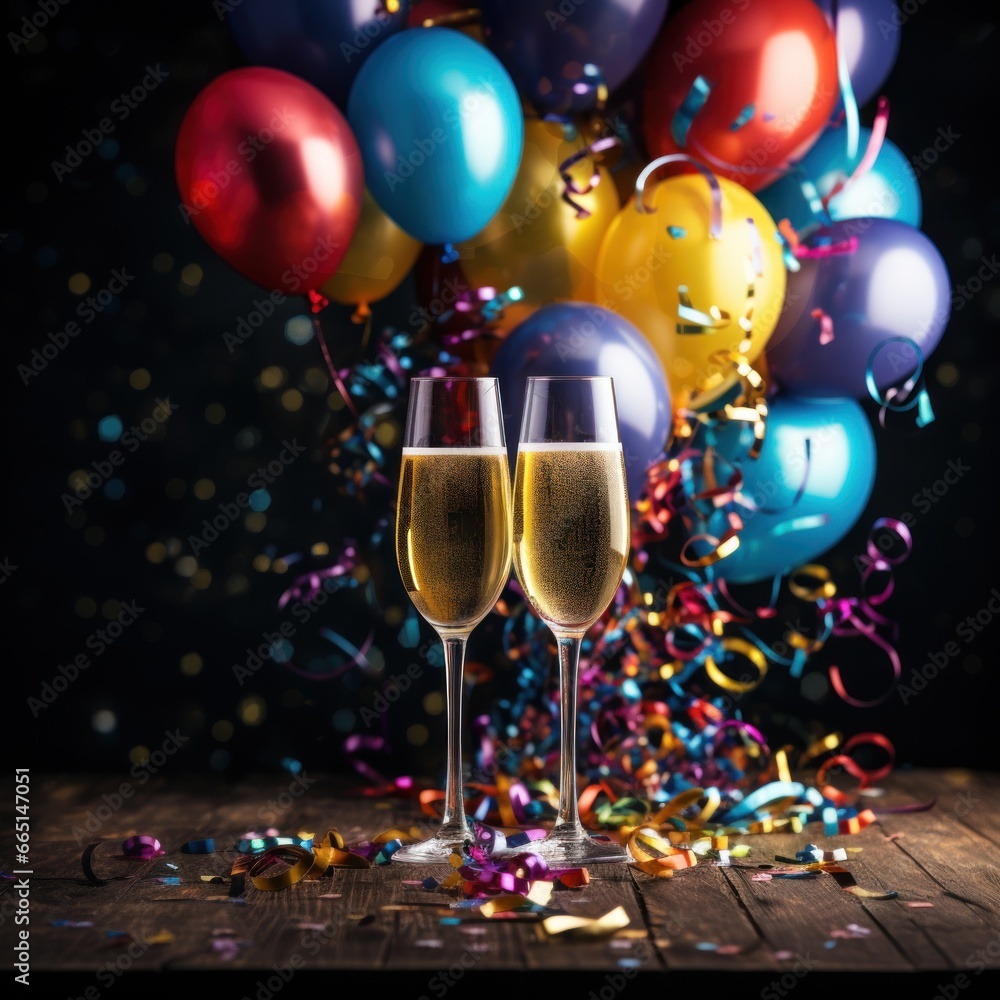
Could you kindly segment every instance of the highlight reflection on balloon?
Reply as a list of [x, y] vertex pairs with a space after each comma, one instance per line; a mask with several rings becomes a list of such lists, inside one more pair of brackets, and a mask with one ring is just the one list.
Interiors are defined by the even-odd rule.
[[[842, 126], [827, 129], [801, 162], [796, 172], [758, 192], [758, 197], [776, 221], [786, 218], [800, 238], [830, 221], [869, 217], [893, 218], [916, 227], [920, 227], [922, 216], [922, 199], [916, 174], [906, 156], [888, 138], [883, 138], [875, 162], [861, 174], [854, 176], [865, 155], [872, 133], [871, 128], [860, 128], [857, 150], [853, 156], [848, 156], [847, 129]], [[826, 206], [827, 219], [811, 209], [801, 184], [802, 179], [811, 182], [821, 199], [829, 199]], [[845, 182], [844, 186], [830, 197], [835, 188]]]
[[481, 230], [503, 204], [515, 179], [523, 147], [523, 118], [520, 99], [508, 72], [489, 50], [459, 31], [444, 27], [411, 28], [388, 39], [366, 60], [354, 82], [348, 102], [348, 116], [362, 152], [367, 188], [384, 211], [411, 236], [427, 244], [455, 243], [469, 238]]
[[175, 146], [175, 173], [184, 212], [213, 250], [243, 275], [262, 286], [291, 295], [318, 289], [336, 270], [347, 251], [360, 214], [364, 183], [362, 157], [349, 124], [333, 103], [315, 87], [293, 74], [263, 66], [231, 70], [215, 78], [199, 93], [184, 115]]
[[777, 179], [808, 150], [831, 118], [840, 94], [835, 39], [825, 16], [813, 0], [783, 0], [771, 4], [755, 0], [693, 0], [666, 21], [645, 70], [644, 127], [647, 148], [654, 157], [685, 151], [719, 174], [756, 191]]

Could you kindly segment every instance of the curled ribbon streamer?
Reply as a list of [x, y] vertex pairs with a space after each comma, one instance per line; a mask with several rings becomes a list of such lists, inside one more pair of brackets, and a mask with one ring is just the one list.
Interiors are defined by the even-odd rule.
[[[607, 136], [595, 140], [562, 162], [558, 168], [564, 184], [562, 199], [575, 209], [577, 219], [587, 219], [592, 213], [574, 200], [571, 195], [587, 195], [602, 181], [595, 156], [615, 146], [622, 148], [624, 142], [617, 136]], [[577, 183], [570, 172], [572, 167], [585, 158], [590, 158], [593, 166], [589, 180], [582, 186]]]
[[817, 771], [816, 780], [824, 797], [828, 799], [837, 805], [842, 805], [851, 800], [851, 796], [841, 791], [827, 782], [828, 772], [834, 768], [840, 768], [859, 782], [858, 790], [868, 787], [868, 776], [864, 769], [860, 767], [854, 759], [844, 754], [838, 754], [824, 762]]
[[319, 318], [319, 313], [329, 306], [329, 300], [313, 289], [308, 294], [310, 300], [314, 331], [318, 341], [324, 361], [333, 383], [343, 398], [348, 408], [356, 420], [360, 417], [350, 392], [345, 385], [339, 372], [333, 362]]
[[734, 637], [724, 637], [718, 645], [724, 653], [734, 653], [741, 654], [752, 663], [758, 672], [756, 678], [746, 682], [736, 681], [721, 671], [712, 655], [705, 656], [705, 671], [716, 686], [732, 693], [743, 694], [752, 690], [761, 684], [768, 671], [767, 659], [757, 647], [742, 638]]
[[[333, 593], [345, 587], [354, 587], [359, 585], [352, 572], [357, 564], [357, 552], [353, 543], [349, 541], [333, 565], [301, 575], [279, 596], [277, 604], [278, 610], [283, 610], [293, 601], [313, 604], [322, 591]], [[321, 673], [305, 671], [297, 667], [290, 657], [276, 658], [283, 666], [304, 677], [317, 681], [333, 679], [354, 666], [368, 667], [366, 655], [375, 639], [375, 617], [373, 614], [368, 633], [359, 648], [339, 633], [324, 626], [319, 629], [321, 635], [349, 657], [347, 661], [332, 670]], [[368, 608], [376, 612], [374, 587], [370, 579], [364, 586]]]
[[[891, 622], [875, 610], [875, 606], [885, 601], [892, 592], [891, 568], [907, 558], [911, 549], [912, 539], [906, 524], [892, 518], [880, 518], [873, 524], [862, 561], [865, 567], [862, 573], [862, 592], [860, 597], [821, 599], [819, 605], [833, 614], [832, 635], [868, 638], [887, 654], [892, 671], [892, 680], [883, 694], [873, 699], [864, 700], [851, 695], [846, 689], [839, 666], [833, 664], [829, 669], [830, 683], [843, 700], [856, 707], [873, 707], [885, 701], [890, 695], [901, 674], [901, 665], [898, 653], [892, 643], [878, 631], [879, 627], [892, 626]], [[879, 531], [895, 532], [903, 544], [903, 550], [899, 555], [885, 558], [875, 539]], [[879, 594], [869, 596], [866, 592], [867, 583], [874, 571], [889, 573], [889, 579]]]
[[843, 753], [848, 754], [858, 746], [868, 744], [878, 746], [888, 754], [888, 761], [881, 767], [874, 769], [862, 769], [865, 775], [865, 787], [888, 776], [893, 771], [895, 760], [895, 749], [891, 741], [882, 734], [871, 732], [863, 732], [855, 735], [848, 739], [843, 747]]
[[830, 343], [834, 340], [834, 326], [832, 318], [820, 308], [814, 308], [810, 314], [813, 319], [819, 320], [820, 325], [819, 344], [824, 346]]
[[857, 236], [852, 236], [845, 240], [835, 243], [822, 243], [815, 246], [810, 246], [800, 242], [796, 247], [794, 253], [796, 257], [807, 259], [821, 259], [833, 256], [856, 253], [859, 244]]
[[837, 0], [832, 0], [831, 16], [836, 52], [837, 66], [841, 103], [847, 123], [847, 154], [850, 159], [856, 155], [860, 131], [860, 114], [850, 75], [845, 49], [840, 37], [840, 17]]
[[675, 113], [671, 123], [671, 134], [677, 145], [683, 148], [687, 145], [688, 135], [694, 118], [706, 103], [714, 85], [700, 74], [692, 83], [687, 94]]
[[[823, 199], [824, 208], [828, 207], [830, 201], [851, 184], [855, 182], [872, 168], [881, 150], [886, 134], [888, 122], [889, 108], [888, 100], [884, 96], [879, 98], [878, 105], [871, 132], [864, 156], [849, 176], [838, 181]], [[856, 138], [854, 152], [850, 148], [850, 137], [848, 137], [848, 157], [852, 159], [856, 152]]]
[[[804, 199], [815, 219], [823, 228], [832, 225], [833, 220], [827, 208], [825, 200], [821, 197], [812, 178], [807, 175], [801, 164], [796, 164], [792, 172]], [[796, 235], [793, 240], [789, 240], [789, 253], [786, 257], [786, 265], [791, 270], [800, 270], [795, 250], [798, 244], [798, 239]], [[779, 232], [787, 239], [790, 234], [791, 228], [790, 224], [786, 218], [779, 223]], [[794, 267], [789, 265], [794, 262]]]
[[627, 846], [628, 852], [632, 859], [631, 866], [647, 874], [661, 878], [672, 877], [676, 871], [695, 866], [698, 862], [697, 856], [693, 850], [675, 847], [670, 841], [661, 837], [657, 830], [644, 826], [633, 831], [628, 837]]
[[635, 184], [635, 206], [637, 211], [648, 214], [655, 212], [646, 202], [646, 188], [650, 177], [664, 167], [675, 163], [685, 163], [696, 168], [709, 183], [711, 197], [709, 235], [714, 239], [721, 239], [722, 227], [722, 191], [717, 178], [705, 165], [694, 158], [685, 154], [670, 154], [651, 161], [640, 173]]
[[[935, 416], [931, 402], [922, 377], [924, 362], [922, 353], [918, 345], [910, 338], [902, 336], [886, 338], [871, 351], [866, 367], [866, 383], [870, 396], [880, 406], [879, 417], [880, 425], [885, 428], [886, 411], [903, 412], [916, 408], [916, 425], [922, 428], [934, 420]], [[874, 373], [875, 360], [881, 351], [890, 345], [896, 343], [909, 345], [915, 355], [915, 369], [902, 386], [898, 388], [891, 386], [883, 392], [876, 383]]]
[[569, 915], [556, 915], [547, 917], [542, 920], [542, 928], [547, 935], [570, 934], [585, 936], [606, 936], [629, 926], [630, 920], [627, 912], [623, 906], [619, 906], [597, 918], [577, 917]]
[[[246, 872], [248, 878], [255, 888], [265, 891], [272, 891], [287, 888], [302, 880], [315, 865], [315, 855], [311, 850], [293, 845], [284, 845], [268, 850], [253, 858]], [[284, 869], [272, 874], [265, 874], [278, 863], [294, 858], [294, 863], [288, 864]]]
[[687, 285], [680, 285], [678, 289], [678, 297], [679, 303], [677, 311], [679, 321], [676, 325], [676, 333], [681, 334], [705, 334], [728, 326], [730, 321], [729, 314], [713, 304], [707, 313], [694, 308], [691, 302], [689, 291]]

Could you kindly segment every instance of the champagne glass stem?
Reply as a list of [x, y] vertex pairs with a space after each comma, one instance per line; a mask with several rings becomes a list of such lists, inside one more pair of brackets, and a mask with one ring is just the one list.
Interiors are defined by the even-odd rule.
[[555, 825], [556, 829], [570, 827], [584, 838], [588, 836], [579, 817], [577, 786], [576, 755], [576, 734], [579, 664], [582, 637], [577, 635], [557, 635], [560, 679], [560, 772], [558, 816]]
[[447, 765], [444, 809], [442, 827], [461, 831], [464, 837], [466, 830], [462, 752], [462, 705], [464, 682], [464, 662], [468, 635], [443, 635], [442, 639], [445, 659], [447, 730]]

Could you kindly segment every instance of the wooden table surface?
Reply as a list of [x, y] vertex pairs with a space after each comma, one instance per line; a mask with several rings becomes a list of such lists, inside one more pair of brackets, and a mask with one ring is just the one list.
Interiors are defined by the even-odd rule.
[[[233, 902], [228, 885], [202, 881], [200, 875], [228, 876], [243, 834], [272, 825], [285, 832], [338, 830], [349, 843], [425, 819], [412, 799], [346, 797], [335, 776], [310, 775], [296, 786], [285, 773], [234, 783], [214, 777], [155, 779], [123, 799], [114, 775], [31, 775], [29, 876], [0, 882], [0, 946], [13, 979], [20, 931], [29, 930], [29, 995], [73, 998], [177, 996], [178, 990], [205, 984], [222, 998], [268, 1000], [332, 989], [391, 988], [399, 996], [552, 994], [610, 1000], [635, 983], [691, 989], [734, 989], [733, 996], [784, 997], [805, 981], [804, 997], [831, 975], [837, 988], [876, 993], [902, 986], [906, 996], [944, 999], [995, 994], [1000, 966], [1000, 774], [969, 771], [899, 770], [884, 781], [885, 795], [866, 800], [880, 819], [855, 835], [824, 838], [814, 823], [799, 834], [758, 834], [732, 838], [752, 846], [749, 857], [730, 868], [701, 863], [668, 879], [654, 879], [627, 864], [593, 866], [587, 887], [553, 893], [552, 911], [595, 918], [621, 906], [629, 916], [628, 928], [596, 936], [546, 935], [539, 913], [520, 918], [473, 919], [472, 911], [449, 908], [456, 895], [404, 883], [444, 871], [397, 864], [333, 871], [332, 876], [270, 892], [251, 887]], [[865, 898], [843, 890], [831, 875], [760, 880], [760, 868], [807, 845], [854, 848], [844, 865], [863, 889], [899, 894], [893, 899]], [[137, 833], [157, 837], [167, 853], [147, 864], [117, 860], [124, 839]], [[13, 818], [3, 832], [1, 863], [6, 874], [17, 870]], [[92, 864], [105, 885], [88, 884], [81, 863], [84, 847], [98, 840]], [[212, 837], [214, 854], [180, 853], [182, 843]], [[880, 811], [933, 800], [934, 808], [909, 813]]]

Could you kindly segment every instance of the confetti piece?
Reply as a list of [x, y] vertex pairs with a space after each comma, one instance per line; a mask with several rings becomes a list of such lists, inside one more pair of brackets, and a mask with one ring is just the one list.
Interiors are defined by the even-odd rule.
[[215, 844], [213, 838], [202, 839], [189, 841], [182, 845], [180, 849], [181, 853], [194, 854], [210, 854], [215, 852]]
[[250, 947], [251, 942], [230, 937], [218, 937], [211, 940], [211, 950], [223, 961], [231, 961], [238, 957], [240, 952]]
[[929, 908], [934, 906], [934, 904], [928, 901], [908, 901], [907, 905], [912, 908]]
[[844, 928], [838, 928], [831, 931], [830, 934], [831, 939], [836, 938], [842, 939], [859, 938], [863, 938], [869, 936], [871, 932], [870, 928], [866, 928], [853, 923]]
[[55, 927], [68, 927], [73, 928], [92, 927], [94, 922], [88, 921], [75, 921], [63, 919], [51, 921], [51, 925]]
[[157, 838], [147, 835], [138, 835], [127, 838], [122, 845], [122, 852], [124, 857], [135, 859], [148, 860], [165, 853], [160, 842]]

